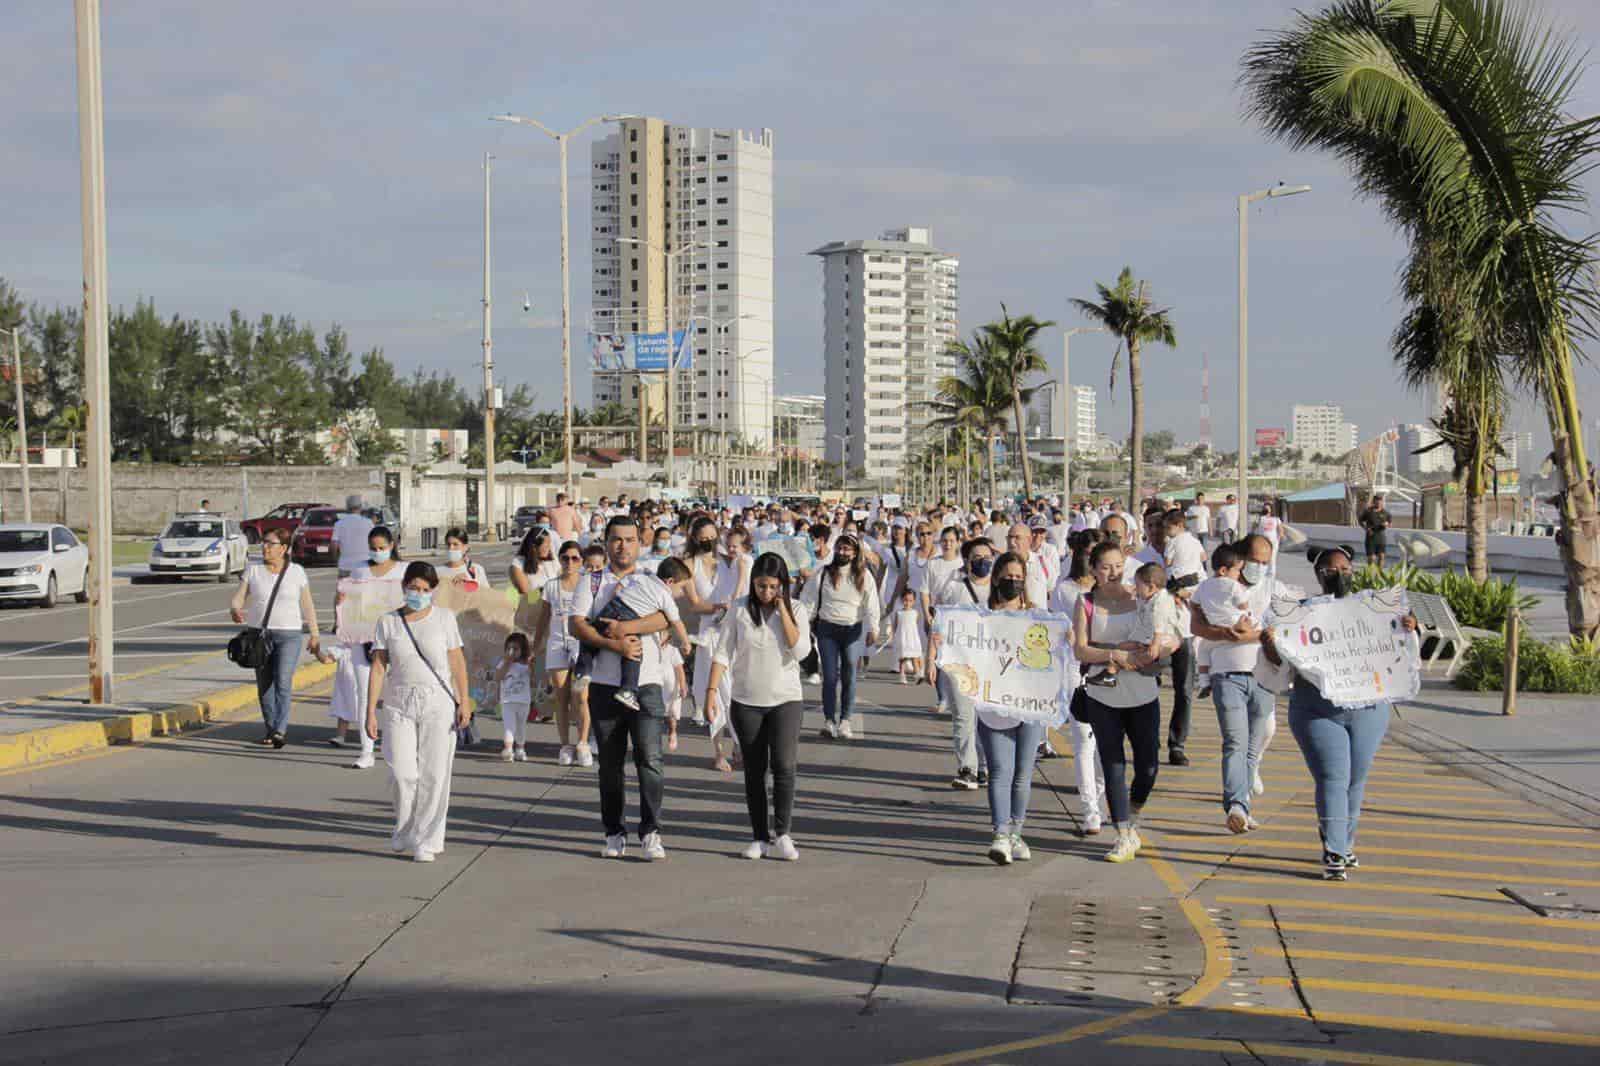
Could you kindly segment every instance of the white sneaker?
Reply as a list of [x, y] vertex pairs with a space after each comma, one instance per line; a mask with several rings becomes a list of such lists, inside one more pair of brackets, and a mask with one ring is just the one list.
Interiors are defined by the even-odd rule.
[[1226, 822], [1227, 827], [1232, 833], [1241, 834], [1248, 830], [1248, 815], [1244, 808], [1238, 805], [1234, 805], [1227, 811]]
[[1138, 850], [1133, 834], [1128, 829], [1119, 829], [1116, 842], [1106, 855], [1106, 860], [1113, 863], [1125, 863], [1135, 858]]
[[594, 766], [594, 757], [588, 745], [578, 748], [576, 757], [578, 766], [586, 768]]
[[1023, 839], [1020, 834], [1012, 834], [1010, 838], [1012, 859], [1017, 862], [1031, 861], [1031, 850]]
[[783, 861], [797, 861], [800, 855], [797, 848], [789, 834], [783, 834], [778, 837], [768, 850], [768, 855]]
[[1099, 834], [1102, 829], [1102, 816], [1097, 812], [1092, 812], [1084, 816], [1083, 827], [1084, 836], [1090, 836]]
[[1002, 833], [994, 836], [988, 851], [988, 857], [994, 864], [1002, 866], [1012, 864], [1013, 858], [1012, 836]]
[[741, 857], [750, 860], [760, 860], [767, 854], [768, 846], [766, 843], [758, 840], [753, 840], [741, 851]]
[[1253, 774], [1251, 790], [1253, 795], [1259, 796], [1264, 794], [1266, 789], [1258, 768]]
[[666, 858], [666, 852], [660, 836], [659, 832], [653, 831], [645, 835], [642, 842], [645, 858], [650, 861], [658, 861]]
[[1128, 831], [1129, 835], [1132, 840], [1135, 853], [1139, 852], [1142, 848], [1142, 838], [1138, 831], [1137, 826], [1131, 826]]
[[430, 863], [435, 861], [435, 854], [431, 851], [419, 848], [414, 853], [414, 861], [422, 863]]
[[519, 762], [524, 762], [528, 761], [526, 750], [523, 747], [519, 746], [513, 750], [514, 761]]
[[1260, 828], [1260, 824], [1253, 816], [1246, 814], [1246, 831], [1253, 831]]
[[837, 738], [838, 734], [837, 728], [833, 722], [825, 720], [822, 727], [821, 732], [822, 736], [831, 739]]
[[560, 749], [558, 756], [558, 765], [565, 767], [574, 765], [575, 759], [575, 749], [570, 745], [563, 745]]
[[850, 740], [854, 739], [854, 732], [851, 724], [849, 720], [845, 720], [839, 723], [838, 730], [839, 737], [846, 740]]
[[625, 834], [608, 835], [605, 840], [605, 845], [601, 853], [603, 858], [622, 858], [626, 852], [627, 838]]
[[502, 762], [509, 762], [513, 761], [514, 757], [513, 749], [510, 747], [503, 747], [499, 757]]
[[351, 769], [363, 770], [372, 768], [375, 764], [375, 758], [371, 755], [360, 755], [355, 762], [350, 765]]

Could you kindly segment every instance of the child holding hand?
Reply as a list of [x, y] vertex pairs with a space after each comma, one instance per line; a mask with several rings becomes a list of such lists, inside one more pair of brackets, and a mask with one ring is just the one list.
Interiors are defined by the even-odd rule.
[[507, 636], [502, 658], [496, 666], [494, 675], [499, 694], [499, 703], [503, 727], [502, 761], [526, 761], [526, 731], [532, 699], [532, 673], [530, 663], [530, 644], [525, 634], [514, 632]]

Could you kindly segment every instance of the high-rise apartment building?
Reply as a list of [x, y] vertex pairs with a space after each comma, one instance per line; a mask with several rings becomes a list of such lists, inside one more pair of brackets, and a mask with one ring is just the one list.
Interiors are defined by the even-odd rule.
[[1438, 480], [1439, 474], [1448, 475], [1454, 465], [1449, 447], [1437, 446], [1441, 439], [1436, 429], [1427, 422], [1401, 425], [1396, 444], [1396, 463], [1401, 474], [1420, 483], [1431, 483]]
[[871, 478], [898, 478], [909, 452], [923, 440], [929, 422], [938, 416], [932, 405], [941, 379], [955, 372], [955, 360], [945, 349], [958, 336], [959, 260], [934, 246], [929, 227], [908, 227], [884, 233], [878, 240], [835, 241], [811, 252], [823, 260], [826, 423], [826, 455], [829, 462], [844, 462], [848, 470], [861, 469]]
[[1096, 400], [1097, 394], [1092, 386], [1077, 385], [1071, 387], [1071, 409], [1068, 415], [1072, 448], [1076, 454], [1093, 454], [1098, 448], [1099, 437], [1097, 425]]
[[1307, 458], [1317, 454], [1333, 457], [1343, 456], [1358, 444], [1358, 431], [1355, 424], [1345, 421], [1341, 406], [1321, 404], [1317, 405], [1296, 405], [1292, 406], [1291, 446], [1303, 452]]
[[[592, 145], [592, 334], [607, 336], [668, 331], [668, 277], [673, 283], [672, 329], [688, 331], [693, 368], [677, 372], [677, 428], [726, 431], [729, 436], [764, 446], [770, 439], [773, 411], [773, 132], [680, 126], [643, 117], [621, 120], [616, 133]], [[597, 357], [593, 372], [593, 403], [639, 406], [639, 373]], [[651, 409], [647, 417], [659, 424], [664, 412]], [[646, 407], [649, 397], [653, 375], [646, 375]]]

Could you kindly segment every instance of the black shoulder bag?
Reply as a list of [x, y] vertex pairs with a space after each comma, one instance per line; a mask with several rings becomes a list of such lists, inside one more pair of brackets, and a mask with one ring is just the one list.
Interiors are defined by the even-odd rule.
[[262, 616], [262, 626], [245, 629], [231, 638], [227, 645], [226, 652], [228, 660], [243, 668], [257, 670], [265, 668], [271, 659], [271, 646], [265, 634], [278, 592], [291, 564], [287, 559], [274, 584]]

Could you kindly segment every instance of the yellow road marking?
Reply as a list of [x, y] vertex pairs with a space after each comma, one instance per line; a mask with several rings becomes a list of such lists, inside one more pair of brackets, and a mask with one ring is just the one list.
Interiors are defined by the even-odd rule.
[[1194, 1005], [1201, 1002], [1221, 985], [1232, 973], [1231, 953], [1215, 924], [1201, 903], [1193, 898], [1185, 881], [1162, 855], [1158, 847], [1147, 844], [1142, 851], [1151, 867], [1177, 901], [1191, 925], [1203, 941], [1204, 957], [1201, 979], [1177, 998], [1176, 1003], [1180, 1006]]
[[1018, 1052], [1065, 1044], [1087, 1037], [1098, 1035], [1160, 1015], [1169, 1009], [1165, 1007], [1147, 1007], [1087, 1023], [1056, 1033], [1028, 1039], [976, 1048], [969, 1050], [904, 1062], [900, 1066], [947, 1066], [989, 1059]]
[[1126, 1036], [1107, 1041], [1112, 1045], [1182, 1051], [1228, 1053], [1364, 1066], [1463, 1066], [1458, 1060], [1441, 1060], [1337, 1050], [1327, 1045], [1308, 1046], [1258, 1042], [1244, 1039], [1207, 1039], [1148, 1036]]
[[[1361, 855], [1383, 855], [1497, 863], [1504, 862], [1524, 866], [1531, 866], [1586, 869], [1600, 869], [1600, 862], [1559, 859], [1547, 859], [1478, 852], [1396, 848], [1377, 846], [1362, 846], [1359, 850]], [[1246, 846], [1275, 846], [1298, 847], [1303, 845], [1305, 841], [1251, 836], [1246, 838]]]
[[[1360, 937], [1484, 946], [1518, 950], [1600, 957], [1600, 945], [1567, 944], [1538, 940], [1441, 933], [1428, 930], [1401, 930], [1379, 929], [1354, 925], [1336, 925], [1312, 922], [1251, 920], [1238, 922], [1242, 927], [1295, 932], [1320, 933], [1344, 937]], [[1591, 977], [1585, 973], [1585, 979], [1600, 980], [1600, 974]], [[1534, 919], [1548, 924], [1548, 919]], [[1387, 910], [1374, 907], [1369, 910]]]
[[[1600, 1014], [1600, 1000], [1589, 998], [1581, 999], [1555, 996], [1492, 992], [1436, 986], [1302, 977], [1297, 980], [1300, 988], [1353, 992], [1369, 995], [1559, 1009]], [[1287, 988], [1292, 987], [1297, 983], [1289, 977], [1263, 977], [1260, 983], [1265, 986]], [[1325, 1017], [1318, 1011], [1318, 1018]]]
[[[1443, 814], [1372, 814], [1364, 811], [1359, 819], [1362, 832], [1370, 824], [1407, 826], [1417, 829], [1419, 820], [1427, 823], [1440, 822], [1455, 822], [1480, 825], [1487, 822], [1481, 818], [1461, 818]], [[1596, 830], [1582, 826], [1539, 824], [1536, 829], [1540, 834], [1556, 833], [1595, 837]], [[1277, 809], [1267, 812], [1273, 819], [1295, 819], [1315, 823], [1316, 817], [1314, 813], [1291, 812]], [[1508, 828], [1504, 822], [1494, 821], [1496, 828]]]
[[1281, 888], [1296, 883], [1330, 892], [1377, 891], [1399, 894], [1423, 895], [1435, 897], [1444, 896], [1502, 902], [1507, 900], [1501, 893], [1433, 886], [1391, 884], [1367, 881], [1361, 878], [1341, 883], [1332, 883], [1310, 878], [1286, 880], [1282, 877], [1247, 874], [1217, 873], [1206, 880], [1271, 885]]
[[[1406, 1032], [1419, 1032], [1458, 1036], [1583, 1047], [1600, 1047], [1600, 1035], [1546, 1030], [1524, 1029], [1350, 1012], [1331, 1012], [1318, 1009], [1316, 1014], [1318, 1022]], [[1219, 1008], [1245, 1014], [1305, 1020], [1304, 1012], [1297, 1009], [1238, 1006], [1228, 1006]]]
[[[1420, 801], [1441, 798], [1415, 794], [1380, 793], [1365, 797], [1363, 806], [1405, 808], [1393, 812], [1400, 815], [1466, 813], [1505, 815], [1512, 812], [1530, 811], [1535, 809], [1524, 801], [1511, 799], [1491, 804], [1447, 802], [1440, 804], [1431, 804]], [[1299, 808], [1315, 808], [1314, 798], [1292, 799], [1288, 806]]]
[[[1431, 841], [1445, 841], [1481, 844], [1501, 844], [1519, 846], [1590, 850], [1600, 851], [1600, 843], [1590, 843], [1560, 839], [1514, 836], [1487, 836], [1475, 834], [1368, 829], [1363, 818], [1358, 836], [1363, 839], [1370, 837], [1416, 839], [1421, 838]], [[1263, 825], [1275, 825], [1285, 822], [1292, 822], [1308, 826], [1315, 826], [1318, 820], [1313, 816], [1281, 814], [1272, 816]]]
[[[1562, 968], [1524, 966], [1513, 964], [1390, 955], [1320, 949], [1292, 948], [1289, 953], [1295, 959], [1357, 962], [1410, 967], [1444, 969], [1538, 977], [1547, 977], [1565, 980], [1600, 981], [1600, 973]], [[1257, 948], [1256, 953], [1281, 957], [1282, 950], [1275, 946], [1270, 948]]]
[[[1324, 910], [1345, 913], [1460, 920], [1477, 923], [1535, 926], [1545, 928], [1579, 928], [1568, 925], [1557, 925], [1556, 921], [1525, 913], [1519, 905], [1513, 909], [1508, 898], [1496, 893], [1483, 896], [1505, 905], [1507, 913], [1494, 913], [1487, 911], [1453, 910], [1430, 907], [1415, 907], [1332, 902], [1327, 900], [1271, 898], [1252, 896], [1218, 895], [1217, 902], [1271, 906], [1283, 908]], [[1226, 878], [1230, 880], [1246, 880], [1242, 878]], [[1347, 882], [1342, 888], [1354, 882]]]
[[[1381, 864], [1372, 866], [1373, 871], [1385, 875], [1401, 875], [1451, 880], [1484, 881], [1500, 883], [1510, 880], [1523, 884], [1553, 885], [1586, 888], [1600, 888], [1600, 881], [1553, 877], [1530, 876], [1520, 873], [1498, 873], [1463, 871], [1443, 871], [1432, 869]], [[1251, 865], [1298, 870], [1312, 870], [1318, 865], [1308, 860], [1279, 859], [1249, 854], [1226, 855], [1215, 853], [1197, 853], [1184, 857], [1198, 861], [1213, 860], [1220, 864], [1235, 861]], [[1507, 863], [1516, 863], [1517, 859], [1505, 859]]]

